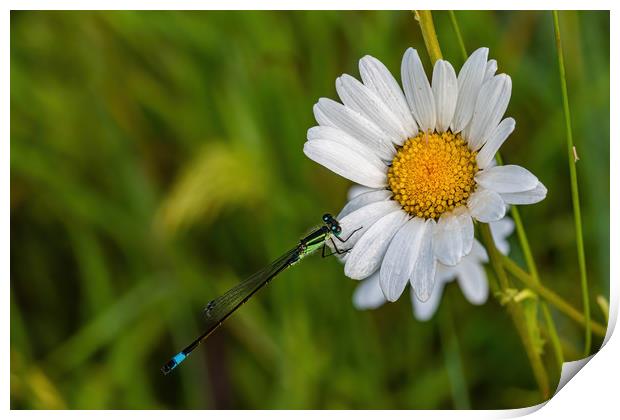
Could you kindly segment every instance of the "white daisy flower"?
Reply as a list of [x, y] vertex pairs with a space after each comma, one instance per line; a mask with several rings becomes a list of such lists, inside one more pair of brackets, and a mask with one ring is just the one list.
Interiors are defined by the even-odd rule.
[[436, 61], [430, 84], [416, 50], [410, 48], [404, 54], [401, 70], [403, 90], [387, 68], [375, 58], [366, 56], [360, 60], [361, 82], [346, 74], [336, 80], [336, 89], [343, 104], [322, 97], [313, 108], [318, 125], [309, 129], [303, 151], [308, 157], [338, 174], [367, 188], [366, 192], [355, 197], [344, 207], [341, 222], [344, 237], [359, 228], [346, 245], [353, 250], [346, 257], [345, 274], [354, 279], [362, 280], [379, 270], [379, 283], [388, 301], [397, 300], [410, 280], [418, 299], [425, 301], [431, 297], [438, 262], [453, 267], [472, 250], [474, 242], [473, 219], [486, 223], [501, 220], [508, 204], [532, 204], [545, 198], [547, 190], [532, 173], [517, 165], [494, 166], [493, 157], [515, 126], [514, 118], [502, 119], [511, 95], [511, 78], [505, 74], [495, 75], [497, 62], [487, 59], [488, 48], [480, 48], [469, 57], [457, 76], [451, 64], [443, 60]]
[[[435, 286], [428, 300], [424, 303], [416, 296], [412, 289], [411, 298], [414, 317], [422, 322], [431, 319], [437, 310], [441, 300], [444, 286], [448, 283], [456, 279], [466, 299], [474, 305], [481, 305], [486, 302], [489, 292], [488, 283], [483, 264], [489, 261], [484, 247], [475, 239], [470, 253], [462, 258], [460, 262], [454, 266], [448, 266], [438, 263], [435, 277]], [[380, 272], [378, 271], [363, 281], [355, 290], [353, 297], [353, 304], [358, 310], [375, 309], [386, 303], [386, 299], [380, 286]], [[510, 218], [506, 217], [498, 221], [490, 223], [491, 232], [495, 243], [499, 250], [506, 255], [509, 251], [508, 236], [514, 231], [514, 223]]]

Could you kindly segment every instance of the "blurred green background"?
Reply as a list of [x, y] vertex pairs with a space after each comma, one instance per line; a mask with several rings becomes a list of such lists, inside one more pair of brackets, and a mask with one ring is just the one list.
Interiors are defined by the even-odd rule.
[[[357, 312], [350, 303], [355, 282], [345, 278], [337, 259], [311, 258], [283, 274], [237, 313], [174, 374], [163, 378], [158, 368], [201, 331], [201, 310], [205, 303], [291, 247], [327, 210], [336, 213], [344, 203], [349, 183], [306, 158], [301, 151], [307, 129], [314, 125], [312, 106], [320, 96], [336, 98], [334, 79], [343, 72], [358, 76], [357, 60], [367, 53], [379, 58], [398, 76], [403, 52], [409, 46], [417, 47], [431, 72], [418, 25], [409, 12], [11, 12], [11, 404], [13, 408], [305, 408], [518, 408], [540, 402], [524, 350], [505, 310], [493, 297], [482, 308], [468, 305], [455, 283], [450, 285], [437, 317], [426, 324], [413, 320], [407, 292], [400, 301], [371, 312]], [[547, 12], [456, 12], [468, 51], [484, 45], [514, 82], [509, 114], [517, 119], [517, 128], [502, 150], [506, 161], [530, 168], [550, 190], [545, 202], [521, 209], [544, 283], [580, 309], [581, 303], [560, 92], [551, 14]], [[605, 12], [562, 12], [561, 19], [580, 182], [593, 318], [605, 323], [595, 296], [609, 296], [609, 14]], [[584, 333], [574, 322], [553, 311], [568, 360], [580, 358]], [[459, 69], [463, 62], [447, 12], [433, 14], [444, 55]], [[558, 377], [547, 345], [544, 358], [555, 384]], [[523, 261], [513, 238], [513, 258]]]

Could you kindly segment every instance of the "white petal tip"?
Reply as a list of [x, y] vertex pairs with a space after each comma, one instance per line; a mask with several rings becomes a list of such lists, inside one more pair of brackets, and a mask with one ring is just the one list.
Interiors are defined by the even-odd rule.
[[423, 303], [427, 302], [430, 298], [430, 293], [426, 292], [428, 291], [423, 291], [421, 292], [417, 290], [415, 290], [415, 295], [418, 300]]
[[394, 297], [396, 296], [387, 296], [386, 294], [386, 300], [391, 303], [393, 303], [397, 301], [398, 300], [400, 296]]

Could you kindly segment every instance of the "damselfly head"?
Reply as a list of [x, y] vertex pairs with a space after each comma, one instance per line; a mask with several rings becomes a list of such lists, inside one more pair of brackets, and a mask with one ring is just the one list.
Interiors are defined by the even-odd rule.
[[341, 233], [342, 229], [340, 225], [336, 219], [331, 215], [331, 214], [327, 213], [323, 215], [322, 219], [329, 229], [331, 233], [337, 236]]

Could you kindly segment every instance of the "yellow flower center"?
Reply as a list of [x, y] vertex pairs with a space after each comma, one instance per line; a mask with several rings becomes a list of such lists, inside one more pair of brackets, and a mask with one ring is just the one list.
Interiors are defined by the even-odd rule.
[[476, 152], [472, 152], [459, 134], [453, 134], [449, 131], [442, 133], [421, 133], [414, 137], [409, 139], [399, 148], [388, 172], [388, 185], [394, 195], [394, 199], [401, 204], [404, 210], [413, 216], [436, 219], [443, 213], [465, 204], [468, 198], [475, 188], [474, 176], [478, 170], [476, 162]]

